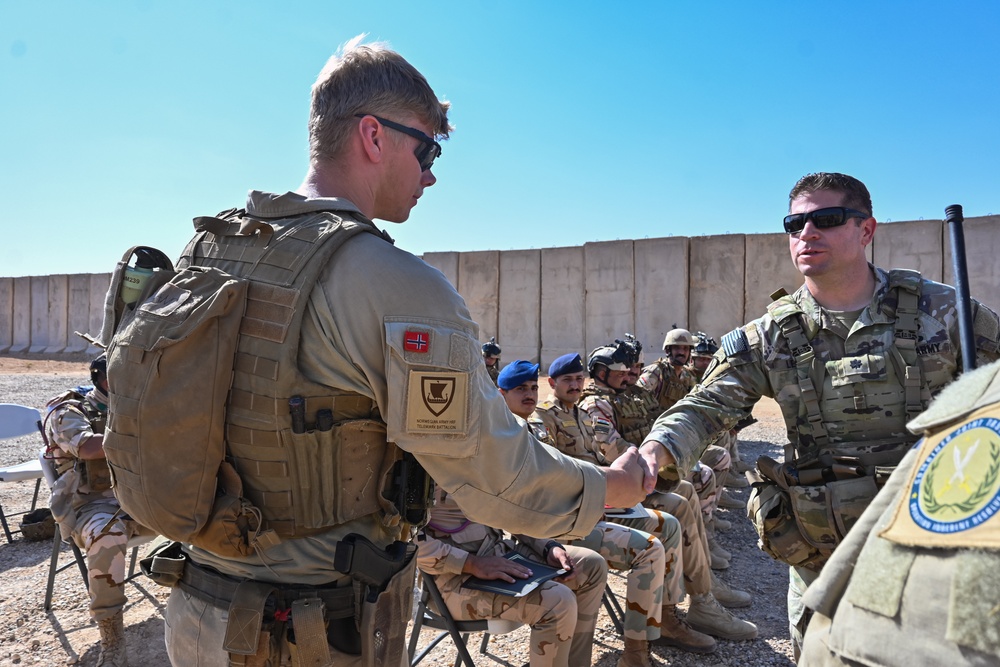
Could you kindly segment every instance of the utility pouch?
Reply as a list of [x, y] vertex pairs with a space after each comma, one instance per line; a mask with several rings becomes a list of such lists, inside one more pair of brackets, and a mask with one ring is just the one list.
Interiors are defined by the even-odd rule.
[[773, 481], [762, 476], [756, 471], [751, 471], [745, 474], [751, 483], [751, 490], [747, 508], [747, 514], [758, 535], [758, 547], [774, 559], [792, 566], [818, 570], [829, 554], [818, 549], [806, 541], [801, 534], [793, 512], [789, 495], [787, 490]]
[[143, 574], [159, 585], [170, 587], [176, 586], [183, 574], [188, 557], [182, 548], [182, 542], [170, 541], [159, 545], [145, 557], [139, 561], [140, 568]]
[[112, 488], [112, 480], [110, 470], [107, 461], [104, 459], [81, 460], [84, 469], [83, 472], [86, 481], [92, 492], [101, 492], [106, 491]]
[[369, 595], [365, 597], [361, 604], [360, 632], [362, 644], [362, 667], [389, 667], [401, 664], [406, 642], [406, 627], [411, 614], [416, 565], [415, 550], [409, 552], [409, 560], [405, 566], [391, 578], [383, 591], [372, 601]]
[[790, 486], [789, 491], [792, 509], [801, 532], [806, 541], [817, 548], [832, 550], [841, 542], [877, 493], [875, 479], [870, 476], [853, 478], [812, 486]]
[[291, 659], [292, 667], [322, 667], [331, 664], [331, 660], [324, 617], [325, 609], [323, 601], [317, 597], [297, 599], [291, 604], [291, 621], [292, 627], [289, 632], [287, 644]]

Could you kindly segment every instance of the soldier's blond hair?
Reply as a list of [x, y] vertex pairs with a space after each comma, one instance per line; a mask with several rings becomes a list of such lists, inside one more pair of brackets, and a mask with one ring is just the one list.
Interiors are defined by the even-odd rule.
[[312, 100], [308, 127], [311, 159], [314, 163], [336, 158], [343, 148], [351, 131], [359, 121], [354, 115], [361, 113], [390, 117], [401, 114], [414, 114], [429, 126], [436, 138], [446, 138], [452, 129], [446, 117], [451, 104], [437, 98], [424, 76], [402, 57], [382, 42], [360, 43], [367, 35], [363, 33], [343, 44], [324, 66], [312, 88]]
[[819, 172], [805, 175], [795, 184], [789, 195], [789, 205], [797, 197], [819, 191], [834, 191], [840, 193], [844, 196], [844, 206], [865, 212], [871, 215], [873, 211], [871, 197], [867, 187], [859, 180], [849, 175], [838, 173]]

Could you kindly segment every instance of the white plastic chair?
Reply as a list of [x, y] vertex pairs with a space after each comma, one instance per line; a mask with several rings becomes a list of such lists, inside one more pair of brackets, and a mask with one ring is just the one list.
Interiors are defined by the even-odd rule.
[[[11, 530], [8, 524], [8, 518], [19, 516], [35, 510], [37, 503], [43, 473], [41, 465], [36, 458], [21, 464], [0, 468], [0, 482], [9, 482], [27, 480], [36, 480], [31, 506], [29, 510], [7, 514], [0, 503], [0, 521], [8, 543], [13, 542], [13, 534], [21, 531], [19, 529]], [[40, 413], [35, 408], [14, 404], [2, 403], [0, 407], [0, 441], [16, 438], [39, 432]]]

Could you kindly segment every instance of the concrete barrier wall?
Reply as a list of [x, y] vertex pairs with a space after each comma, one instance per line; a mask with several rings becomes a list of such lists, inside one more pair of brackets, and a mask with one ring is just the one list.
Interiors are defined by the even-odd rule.
[[[496, 335], [505, 363], [521, 357], [542, 363], [543, 371], [554, 358], [569, 351], [588, 355], [593, 348], [632, 332], [643, 342], [649, 361], [659, 352], [663, 337], [674, 323], [718, 337], [764, 312], [771, 292], [780, 286], [791, 292], [803, 282], [789, 258], [786, 234], [763, 234], [684, 238], [680, 237], [588, 243], [582, 246], [534, 250], [427, 253], [423, 259], [440, 270], [465, 298], [483, 341]], [[0, 278], [0, 353], [97, 351], [73, 334], [75, 330], [98, 334], [103, 321], [103, 303], [111, 274], [87, 274]], [[880, 224], [868, 254], [878, 266], [916, 269], [930, 279], [953, 283], [947, 223], [937, 220]], [[1000, 216], [971, 218], [964, 224], [971, 294], [996, 310], [1000, 303]]]

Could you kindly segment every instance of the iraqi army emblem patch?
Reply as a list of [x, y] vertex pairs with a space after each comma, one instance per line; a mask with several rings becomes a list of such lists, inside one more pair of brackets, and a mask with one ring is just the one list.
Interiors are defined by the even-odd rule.
[[1000, 546], [1000, 461], [1000, 418], [980, 417], [972, 419], [948, 432], [924, 440], [917, 458], [917, 463], [891, 523], [881, 534], [891, 541], [914, 546], [973, 547]]

